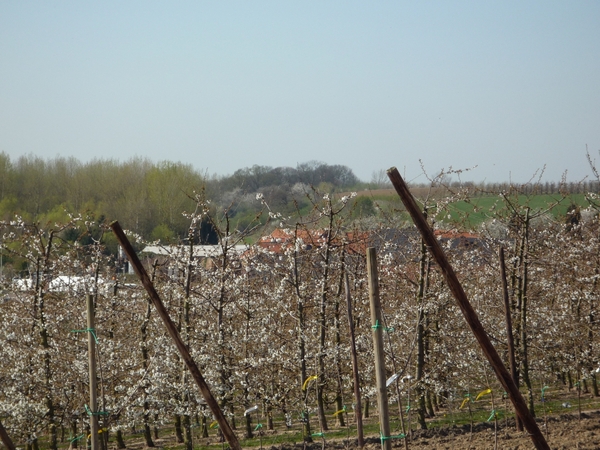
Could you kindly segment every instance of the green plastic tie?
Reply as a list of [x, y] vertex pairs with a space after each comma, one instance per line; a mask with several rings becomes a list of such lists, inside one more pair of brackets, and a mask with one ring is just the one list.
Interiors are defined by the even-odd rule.
[[95, 332], [95, 329], [91, 328], [85, 328], [87, 329], [77, 330], [71, 330], [71, 333], [87, 333], [87, 332], [91, 333], [97, 345], [98, 343], [98, 339]]
[[108, 415], [108, 412], [104, 411], [100, 411], [94, 412], [90, 410], [87, 404], [84, 405], [87, 414], [90, 416]]
[[389, 328], [383, 327], [381, 324], [380, 325], [378, 320], [376, 320], [376, 323], [370, 328], [375, 329], [383, 329], [383, 331], [389, 332], [393, 332], [395, 328], [391, 327], [387, 327]]
[[545, 401], [545, 391], [550, 387], [548, 386], [544, 386], [541, 390], [541, 401]]
[[386, 436], [380, 433], [380, 438], [381, 442], [383, 442], [387, 440], [396, 439], [403, 439], [406, 437], [405, 434], [396, 435]]
[[71, 439], [70, 442], [71, 443], [75, 442], [83, 438], [84, 438], [85, 435], [83, 434], [79, 436]]
[[411, 407], [410, 405], [407, 405], [406, 409], [406, 413], [408, 413], [410, 411]]
[[259, 430], [259, 429], [263, 428], [263, 425], [260, 423], [258, 423], [254, 430], [255, 431]]
[[495, 409], [494, 408], [491, 412], [491, 414], [487, 420], [487, 422], [490, 422], [497, 414]]
[[322, 433], [314, 433], [310, 436], [315, 437], [323, 437], [324, 439], [325, 435], [325, 434], [321, 432]]

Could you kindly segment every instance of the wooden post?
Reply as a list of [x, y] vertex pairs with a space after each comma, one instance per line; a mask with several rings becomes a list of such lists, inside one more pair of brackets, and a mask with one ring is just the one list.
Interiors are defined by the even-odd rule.
[[[515, 358], [514, 341], [509, 296], [507, 283], [505, 261], [504, 252], [504, 248], [500, 247], [499, 252], [500, 272], [502, 287], [505, 312], [506, 331], [507, 335], [508, 351], [510, 370], [514, 383], [518, 388], [519, 380]], [[522, 424], [518, 415], [516, 417], [516, 427], [517, 431], [522, 431]]]
[[98, 420], [97, 401], [97, 381], [95, 337], [94, 295], [87, 295], [87, 318], [88, 340], [89, 381], [89, 391], [90, 405], [89, 405], [91, 441], [91, 450], [99, 450]]
[[356, 402], [355, 411], [355, 415], [357, 426], [357, 434], [358, 446], [361, 450], [364, 446], [364, 439], [362, 417], [362, 406], [360, 390], [360, 382], [356, 349], [354, 325], [353, 319], [351, 298], [348, 274], [344, 273], [345, 294], [347, 303], [347, 310], [349, 325], [349, 329], [351, 345], [352, 365], [353, 370], [354, 392]]
[[491, 342], [468, 299], [452, 267], [449, 263], [441, 247], [402, 178], [394, 166], [387, 171], [388, 176], [428, 247], [433, 257], [443, 273], [447, 283], [461, 310], [467, 322], [494, 371], [499, 381], [508, 394], [517, 412], [537, 449], [550, 449], [534, 418], [530, 413], [524, 399], [498, 354]]
[[5, 447], [9, 450], [16, 450], [16, 448], [13, 442], [6, 431], [0, 420], [0, 438], [2, 441]]
[[188, 349], [183, 342], [175, 325], [172, 321], [154, 286], [119, 224], [116, 220], [110, 224], [111, 228], [146, 290], [150, 298], [176, 346], [182, 358], [186, 364], [198, 386], [207, 404], [211, 410], [218, 424], [220, 429], [232, 450], [241, 450], [239, 442], [237, 438], [223, 414], [217, 402], [213, 396], [198, 367], [192, 357]]
[[384, 450], [392, 450], [391, 435], [389, 421], [387, 389], [386, 384], [385, 357], [383, 345], [383, 322], [380, 307], [378, 277], [376, 250], [372, 247], [367, 248], [367, 266], [369, 290], [370, 306], [375, 358], [375, 367], [378, 405], [381, 439], [381, 445]]

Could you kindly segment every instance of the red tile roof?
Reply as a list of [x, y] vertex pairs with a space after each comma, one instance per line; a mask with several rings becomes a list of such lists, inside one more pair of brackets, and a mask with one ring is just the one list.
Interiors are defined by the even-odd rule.
[[[257, 245], [273, 253], [282, 253], [288, 248], [294, 245], [296, 239], [300, 240], [305, 250], [309, 250], [312, 248], [318, 248], [322, 246], [327, 242], [328, 234], [328, 230], [318, 229], [309, 230], [303, 229], [299, 229], [295, 232], [291, 230], [283, 229], [275, 229], [272, 233], [259, 239]], [[368, 233], [349, 232], [338, 235], [333, 240], [333, 246], [340, 246], [346, 244], [349, 251], [354, 252], [364, 252], [367, 246]]]

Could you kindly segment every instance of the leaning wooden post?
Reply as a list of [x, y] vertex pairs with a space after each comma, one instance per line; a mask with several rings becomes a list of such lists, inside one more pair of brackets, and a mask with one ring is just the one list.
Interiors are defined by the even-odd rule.
[[172, 321], [154, 286], [119, 224], [117, 221], [110, 223], [110, 225], [116, 237], [145, 288], [150, 298], [169, 333], [198, 386], [207, 404], [211, 410], [218, 424], [220, 429], [232, 450], [241, 450], [239, 442], [237, 438], [223, 414], [217, 402], [213, 396], [198, 367], [192, 357], [188, 349], [183, 342], [175, 325]]
[[367, 250], [367, 267], [371, 317], [375, 357], [375, 368], [380, 429], [381, 439], [381, 445], [384, 450], [391, 450], [392, 447], [389, 421], [388, 402], [386, 382], [385, 359], [383, 344], [383, 323], [380, 306], [378, 276], [376, 253], [376, 249], [370, 246]]
[[501, 384], [508, 394], [517, 412], [537, 449], [550, 449], [534, 418], [530, 413], [520, 392], [491, 342], [468, 299], [452, 267], [449, 263], [441, 247], [402, 178], [396, 168], [392, 167], [387, 172], [388, 176], [428, 247], [430, 252], [440, 268], [452, 293], [456, 300], [466, 320]]
[[99, 450], [99, 438], [98, 434], [99, 428], [98, 424], [97, 385], [96, 352], [95, 346], [96, 342], [94, 306], [94, 295], [87, 295], [87, 320], [88, 342], [89, 387], [89, 393], [90, 403], [88, 412], [90, 420], [91, 444], [91, 450]]
[[347, 310], [349, 325], [349, 329], [351, 345], [352, 365], [353, 370], [354, 392], [356, 402], [355, 411], [355, 415], [357, 427], [357, 436], [358, 446], [361, 450], [364, 446], [364, 438], [362, 416], [362, 406], [360, 390], [360, 380], [359, 375], [357, 354], [356, 349], [355, 336], [354, 321], [352, 311], [352, 306], [349, 282], [348, 274], [345, 271], [344, 276], [345, 293], [347, 304]]
[[0, 438], [4, 445], [8, 450], [16, 450], [16, 448], [13, 442], [6, 431], [0, 420]]
[[[519, 377], [518, 375], [515, 357], [514, 341], [510, 305], [506, 273], [504, 252], [504, 248], [500, 247], [499, 251], [500, 271], [504, 304], [505, 312], [505, 318], [507, 338], [508, 348], [508, 353], [510, 369], [513, 380], [516, 386], [518, 386]], [[522, 431], [522, 425], [518, 414], [516, 417], [516, 427], [517, 431]]]

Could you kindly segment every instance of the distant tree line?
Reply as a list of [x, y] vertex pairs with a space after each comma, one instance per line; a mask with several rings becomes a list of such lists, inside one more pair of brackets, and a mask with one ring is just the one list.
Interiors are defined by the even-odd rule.
[[298, 183], [315, 186], [326, 183], [338, 188], [347, 188], [357, 185], [360, 181], [349, 167], [341, 165], [329, 165], [316, 161], [311, 161], [306, 163], [298, 164], [296, 168], [288, 167], [275, 167], [255, 165], [235, 171], [233, 175], [220, 178], [217, 183], [218, 187], [225, 191], [229, 191], [238, 188], [245, 192], [256, 192], [262, 188], [274, 186], [286, 186], [290, 187]]
[[[229, 176], [210, 176], [195, 169], [191, 165], [166, 161], [156, 163], [146, 158], [135, 157], [123, 162], [111, 159], [97, 159], [84, 163], [73, 157], [60, 157], [45, 159], [32, 155], [11, 159], [8, 154], [0, 152], [0, 220], [17, 214], [29, 221], [44, 223], [67, 220], [69, 214], [90, 213], [98, 220], [119, 220], [124, 227], [149, 239], [174, 240], [185, 237], [189, 226], [188, 220], [182, 213], [193, 213], [198, 196], [211, 199], [214, 210], [227, 211], [229, 219], [238, 218], [234, 225], [241, 227], [255, 215], [260, 203], [255, 196], [260, 192], [268, 202], [280, 211], [306, 206], [305, 199], [313, 186], [329, 192], [348, 189], [361, 182], [347, 166], [330, 165], [314, 161], [298, 164], [296, 168], [286, 167], [255, 166], [238, 170]], [[207, 230], [203, 237], [210, 240], [212, 234]]]
[[27, 220], [43, 223], [64, 220], [67, 214], [90, 213], [99, 220], [106, 219], [123, 221], [133, 231], [149, 238], [158, 233], [175, 235], [186, 229], [185, 219], [181, 213], [192, 208], [195, 202], [188, 197], [195, 191], [203, 188], [204, 178], [189, 165], [167, 162], [155, 163], [143, 158], [133, 158], [123, 163], [113, 160], [94, 160], [85, 164], [74, 158], [59, 157], [47, 160], [34, 156], [24, 156], [13, 161], [3, 152], [0, 157], [0, 215], [3, 219], [15, 213]]

